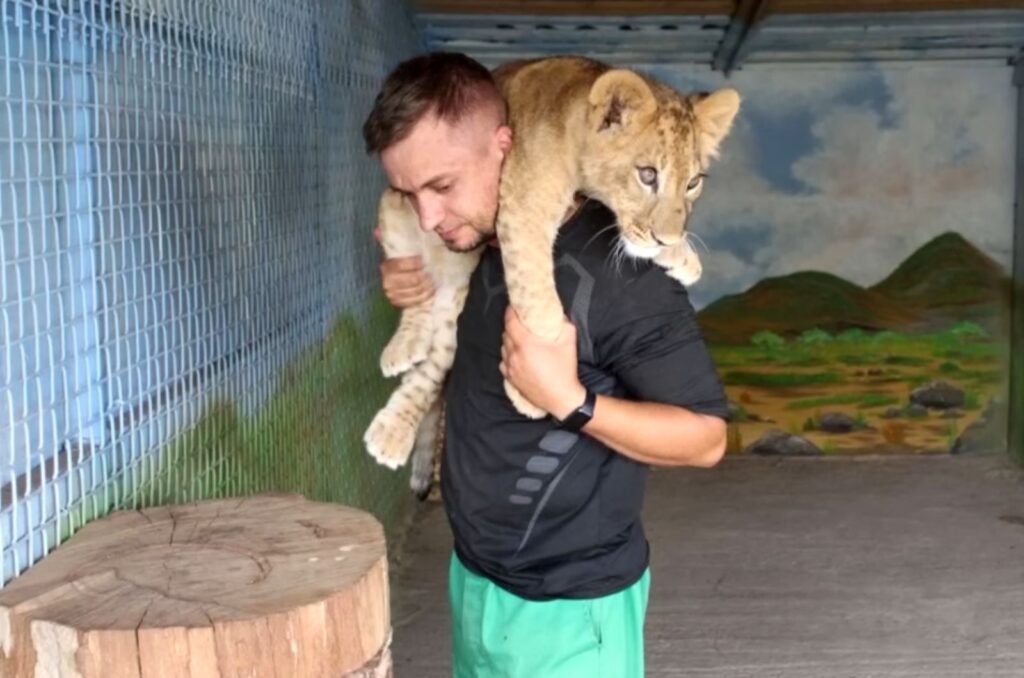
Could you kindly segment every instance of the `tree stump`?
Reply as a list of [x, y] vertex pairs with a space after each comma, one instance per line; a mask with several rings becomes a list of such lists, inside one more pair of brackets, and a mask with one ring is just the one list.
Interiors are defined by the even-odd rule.
[[87, 526], [0, 591], [0, 676], [7, 678], [338, 678], [343, 676], [390, 677], [390, 623], [385, 539], [381, 525], [371, 515], [345, 506], [308, 501], [299, 495], [261, 495], [250, 497], [116, 512]]

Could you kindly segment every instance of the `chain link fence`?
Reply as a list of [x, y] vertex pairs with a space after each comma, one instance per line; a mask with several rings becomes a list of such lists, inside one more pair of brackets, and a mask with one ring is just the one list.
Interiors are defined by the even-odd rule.
[[271, 490], [289, 491], [366, 508], [381, 518], [393, 538], [409, 503], [405, 474], [379, 469], [363, 450], [360, 435], [391, 386], [379, 376], [376, 358], [396, 319], [378, 293], [376, 247], [370, 234], [383, 175], [363, 152], [360, 125], [387, 70], [421, 48], [406, 6], [399, 0], [0, 0], [0, 262], [0, 437], [4, 584], [22, 572], [87, 522], [112, 510]]

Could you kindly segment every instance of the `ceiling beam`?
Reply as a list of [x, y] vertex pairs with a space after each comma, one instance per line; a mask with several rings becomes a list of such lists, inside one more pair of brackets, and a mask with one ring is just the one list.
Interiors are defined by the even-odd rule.
[[768, 14], [773, 5], [773, 0], [740, 0], [737, 8], [732, 16], [728, 27], [717, 50], [713, 57], [712, 65], [713, 69], [721, 71], [727, 76], [741, 64], [743, 59], [749, 52], [752, 41], [759, 29], [759, 25]]
[[734, 0], [411, 0], [414, 10], [425, 13], [488, 14], [603, 16], [688, 15], [728, 15], [734, 12]]
[[778, 0], [773, 10], [774, 14], [823, 14], [893, 12], [977, 10], [994, 9], [1024, 9], [1024, 0]]
[[[479, 14], [605, 16], [693, 15], [734, 15], [743, 1], [729, 0], [410, 0], [413, 7], [417, 12], [445, 14]], [[936, 11], [1003, 9], [1024, 9], [1024, 0], [777, 0], [773, 9], [774, 14], [798, 14]]]

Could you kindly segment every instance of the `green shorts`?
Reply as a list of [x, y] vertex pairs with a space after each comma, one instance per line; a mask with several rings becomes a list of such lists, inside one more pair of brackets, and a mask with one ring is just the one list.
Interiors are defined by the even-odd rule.
[[449, 594], [453, 625], [453, 675], [457, 678], [592, 678], [603, 676], [614, 678], [641, 678], [644, 674], [644, 646], [643, 629], [648, 598], [650, 573], [646, 570], [640, 580], [625, 590], [600, 598], [576, 600], [531, 601], [513, 595], [492, 582], [467, 570], [453, 553], [449, 575]]

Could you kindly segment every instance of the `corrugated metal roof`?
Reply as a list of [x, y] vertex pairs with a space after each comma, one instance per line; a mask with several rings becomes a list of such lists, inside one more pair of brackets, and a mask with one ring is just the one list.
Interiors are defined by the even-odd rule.
[[806, 61], [988, 59], [1009, 59], [1024, 51], [1024, 9], [822, 14], [774, 14], [745, 31], [729, 31], [731, 18], [726, 15], [582, 16], [557, 16], [418, 13], [417, 23], [430, 49], [463, 51], [490, 65], [510, 59], [572, 53], [607, 59], [621, 64], [666, 62], [712, 64], [723, 48], [739, 50], [732, 57], [732, 64]]

